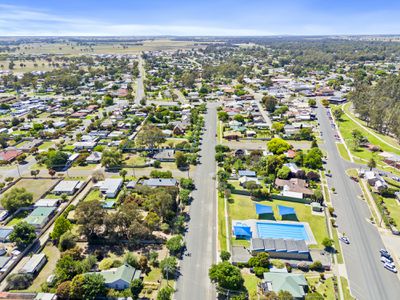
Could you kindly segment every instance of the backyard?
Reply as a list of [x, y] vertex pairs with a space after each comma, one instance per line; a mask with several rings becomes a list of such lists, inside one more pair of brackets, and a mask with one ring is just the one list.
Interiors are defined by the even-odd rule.
[[14, 186], [9, 189], [10, 190], [14, 188], [24, 188], [29, 192], [33, 194], [33, 199], [34, 203], [36, 201], [52, 188], [58, 181], [58, 179], [20, 179]]

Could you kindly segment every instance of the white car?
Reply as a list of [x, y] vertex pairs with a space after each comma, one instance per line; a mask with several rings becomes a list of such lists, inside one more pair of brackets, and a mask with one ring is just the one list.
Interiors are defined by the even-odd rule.
[[340, 240], [346, 244], [350, 244], [350, 243], [349, 239], [345, 236], [343, 236], [339, 238]]
[[397, 271], [396, 267], [392, 264], [386, 264], [385, 262], [384, 266], [385, 268], [394, 273], [397, 273]]
[[393, 261], [390, 259], [383, 256], [382, 255], [380, 259], [381, 261], [382, 262], [386, 264], [390, 264], [394, 266]]

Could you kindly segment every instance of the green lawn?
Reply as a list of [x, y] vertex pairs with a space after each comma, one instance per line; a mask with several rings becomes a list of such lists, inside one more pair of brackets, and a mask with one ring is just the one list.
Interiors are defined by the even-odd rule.
[[344, 263], [343, 257], [341, 252], [340, 243], [338, 237], [338, 233], [336, 229], [337, 228], [332, 228], [333, 237], [334, 241], [334, 246], [337, 252], [337, 262], [340, 264]]
[[344, 296], [344, 300], [352, 300], [355, 298], [351, 295], [347, 279], [343, 277], [340, 277], [341, 282]]
[[29, 215], [30, 212], [28, 211], [22, 211], [20, 212], [9, 222], [7, 224], [8, 227], [11, 227], [17, 224], [22, 221], [25, 217]]
[[315, 287], [317, 292], [321, 294], [324, 298], [326, 300], [336, 300], [335, 295], [334, 286], [332, 277], [328, 278], [321, 282], [319, 276], [317, 277], [312, 276], [314, 277], [308, 276], [310, 277], [306, 277], [310, 287]]
[[136, 166], [144, 165], [146, 161], [146, 158], [138, 155], [128, 155], [124, 157], [123, 164], [127, 165], [131, 165]]
[[93, 189], [93, 191], [92, 189], [86, 197], [85, 197], [83, 201], [88, 201], [99, 200], [103, 199], [103, 196], [99, 189]]
[[257, 292], [257, 286], [261, 281], [261, 279], [257, 277], [253, 274], [246, 274], [242, 273], [242, 275], [244, 279], [244, 285], [248, 292], [250, 300], [254, 300], [258, 299]]
[[[351, 103], [346, 103], [348, 104], [343, 105], [343, 110], [347, 113], [354, 119], [355, 119], [361, 124], [366, 127], [376, 135], [386, 142], [395, 147], [400, 148], [400, 145], [398, 141], [394, 138], [387, 135], [382, 134], [367, 126], [366, 122], [354, 116], [355, 115], [350, 112], [350, 107]], [[400, 154], [400, 150], [394, 149], [394, 148], [387, 145], [381, 141], [375, 137], [373, 138], [379, 141], [379, 143], [383, 144], [387, 147], [390, 147], [387, 149], [393, 149], [391, 150], [384, 150], [387, 151], [397, 151], [397, 154]], [[371, 134], [367, 133], [365, 133], [369, 135]], [[362, 131], [365, 132], [365, 130]]]
[[54, 272], [56, 263], [60, 257], [60, 253], [57, 247], [53, 245], [49, 244], [43, 249], [43, 253], [46, 254], [48, 261], [38, 275], [34, 280], [32, 284], [29, 288], [28, 290], [32, 292], [37, 292], [41, 291], [41, 284], [45, 282], [46, 282], [47, 278]]
[[[359, 149], [355, 150], [352, 146], [352, 142], [353, 138], [351, 134], [354, 129], [360, 130], [370, 143], [378, 146], [384, 151], [394, 153], [400, 155], [400, 151], [384, 143], [380, 140], [368, 132], [349, 118], [345, 113], [337, 124], [342, 135], [349, 149], [353, 156], [360, 158], [362, 163], [366, 164], [372, 157], [377, 161], [378, 167], [382, 168], [387, 165], [382, 162], [382, 157], [372, 152], [365, 148], [360, 147]], [[340, 153], [344, 157], [343, 149], [339, 148]], [[384, 139], [385, 135], [380, 135], [377, 133], [380, 138]], [[393, 143], [396, 147], [399, 145]], [[347, 106], [344, 107], [347, 109]]]
[[350, 157], [344, 145], [345, 144], [340, 143], [336, 143], [337, 147], [342, 158], [346, 160], [350, 161]]
[[[325, 218], [321, 216], [312, 215], [310, 206], [299, 203], [277, 200], [270, 201], [266, 200], [264, 201], [258, 201], [258, 203], [272, 206], [274, 213], [274, 217], [278, 220], [282, 219], [278, 213], [278, 205], [290, 206], [295, 209], [298, 220], [302, 222], [307, 222], [310, 226], [319, 247], [321, 247], [322, 240], [328, 236], [326, 227]], [[231, 199], [228, 203], [228, 209], [230, 220], [258, 219], [255, 209], [255, 201], [252, 201], [251, 197], [232, 193]], [[315, 245], [310, 247], [317, 247]]]
[[152, 268], [150, 272], [147, 274], [145, 276], [143, 280], [145, 282], [156, 282], [161, 279], [161, 269], [159, 268]]
[[221, 251], [223, 250], [227, 250], [226, 235], [226, 226], [224, 210], [224, 198], [220, 196], [218, 198], [218, 233], [219, 247]]
[[14, 188], [24, 188], [29, 192], [33, 194], [33, 199], [34, 203], [37, 200], [54, 185], [56, 184], [56, 179], [22, 179], [16, 183], [9, 191]]
[[390, 215], [395, 221], [397, 226], [400, 227], [400, 207], [399, 203], [396, 198], [382, 197], [383, 200], [386, 206], [389, 211]]

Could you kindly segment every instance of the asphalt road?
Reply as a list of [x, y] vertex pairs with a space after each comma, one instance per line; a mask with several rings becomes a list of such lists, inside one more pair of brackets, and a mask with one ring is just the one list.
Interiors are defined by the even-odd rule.
[[272, 124], [272, 122], [270, 118], [268, 113], [265, 110], [261, 103], [264, 95], [262, 93], [258, 93], [254, 92], [254, 97], [257, 102], [258, 107], [267, 125], [271, 128]]
[[214, 178], [216, 171], [215, 156], [216, 134], [217, 120], [216, 111], [217, 103], [207, 103], [208, 112], [205, 116], [205, 131], [203, 137], [203, 143], [200, 153], [201, 157], [200, 160], [201, 164], [197, 166], [194, 178], [196, 189], [193, 193], [193, 201], [190, 208], [190, 220], [186, 237], [187, 252], [189, 255], [185, 256], [181, 263], [180, 269], [181, 275], [178, 279], [174, 298], [180, 300], [199, 300], [216, 299], [215, 291], [208, 277], [208, 270], [211, 264], [216, 261], [216, 191]]
[[136, 104], [140, 105], [140, 101], [144, 98], [145, 94], [144, 89], [144, 80], [145, 72], [143, 64], [143, 60], [140, 56], [139, 61], [138, 67], [139, 69], [139, 73], [140, 75], [138, 79], [137, 80], [137, 87], [136, 91], [135, 104]]
[[342, 245], [347, 272], [350, 282], [350, 287], [353, 294], [357, 299], [374, 300], [381, 299], [389, 300], [399, 299], [400, 295], [400, 283], [396, 275], [385, 269], [380, 261], [379, 249], [384, 247], [382, 240], [378, 232], [377, 228], [368, 221], [371, 215], [366, 202], [359, 197], [362, 193], [358, 184], [354, 182], [346, 175], [345, 171], [354, 165], [343, 160], [340, 155], [335, 144], [334, 131], [331, 127], [325, 108], [319, 106], [317, 113], [325, 143], [323, 146], [327, 149], [328, 158], [326, 168], [331, 170], [332, 174], [332, 178], [328, 178], [328, 185], [336, 189], [336, 193], [332, 197], [333, 204], [337, 215], [337, 223], [339, 232], [344, 233], [350, 238], [351, 245]]

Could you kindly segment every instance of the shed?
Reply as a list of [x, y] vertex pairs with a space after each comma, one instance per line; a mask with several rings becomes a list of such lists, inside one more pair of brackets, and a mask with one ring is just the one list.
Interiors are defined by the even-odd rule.
[[45, 264], [47, 260], [46, 255], [42, 253], [43, 254], [33, 254], [31, 258], [26, 262], [24, 266], [20, 269], [19, 273], [21, 273], [35, 275], [40, 272], [40, 271]]

